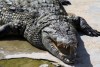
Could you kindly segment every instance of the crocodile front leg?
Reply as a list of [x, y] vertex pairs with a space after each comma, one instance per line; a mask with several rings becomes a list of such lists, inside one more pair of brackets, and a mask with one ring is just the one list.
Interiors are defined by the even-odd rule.
[[93, 28], [89, 26], [85, 20], [86, 19], [81, 18], [83, 17], [77, 17], [79, 18], [81, 31], [87, 35], [92, 36], [100, 36], [100, 32], [96, 30], [92, 29]]
[[100, 36], [100, 32], [96, 30], [95, 30], [90, 26], [88, 24], [84, 18], [78, 16], [72, 15], [70, 16], [68, 16], [68, 21], [73, 24], [73, 25], [77, 30], [82, 32], [87, 35], [92, 36]]

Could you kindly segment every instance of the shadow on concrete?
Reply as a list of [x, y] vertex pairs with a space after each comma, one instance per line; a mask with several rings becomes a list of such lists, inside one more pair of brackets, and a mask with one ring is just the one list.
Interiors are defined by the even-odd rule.
[[78, 38], [79, 43], [77, 51], [77, 60], [76, 58], [77, 62], [75, 63], [75, 67], [93, 67], [93, 65], [91, 63], [90, 56], [85, 48], [84, 43], [81, 38], [82, 35], [80, 34]]

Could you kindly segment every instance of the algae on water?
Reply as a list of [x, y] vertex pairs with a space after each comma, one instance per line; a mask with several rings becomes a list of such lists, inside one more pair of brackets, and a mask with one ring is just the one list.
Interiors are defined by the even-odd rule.
[[48, 67], [56, 67], [48, 61], [42, 60], [35, 60], [28, 58], [20, 58], [18, 59], [10, 59], [6, 60], [8, 59], [4, 60], [0, 60], [0, 67], [38, 67], [43, 64], [48, 64]]

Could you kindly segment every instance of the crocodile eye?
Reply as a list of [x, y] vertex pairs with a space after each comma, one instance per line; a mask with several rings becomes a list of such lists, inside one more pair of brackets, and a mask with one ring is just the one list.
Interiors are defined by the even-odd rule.
[[9, 6], [9, 10], [13, 12], [17, 11], [16, 10], [16, 8], [11, 6], [10, 8]]

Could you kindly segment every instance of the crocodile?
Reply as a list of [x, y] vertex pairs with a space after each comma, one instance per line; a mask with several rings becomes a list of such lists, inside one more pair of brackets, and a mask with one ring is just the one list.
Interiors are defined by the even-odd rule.
[[18, 35], [23, 37], [31, 44], [36, 47], [40, 49], [45, 50], [52, 54], [54, 56], [61, 60], [63, 62], [67, 64], [70, 64], [75, 63], [76, 59], [75, 59], [77, 55], [78, 39], [78, 31], [82, 32], [84, 34], [91, 36], [100, 36], [100, 32], [96, 30], [92, 29], [92, 27], [88, 25], [88, 24], [85, 19], [79, 16], [73, 15], [69, 15], [64, 8], [63, 5], [68, 5], [72, 4], [68, 1], [66, 0], [0, 0], [0, 37], [2, 37], [8, 35]]

